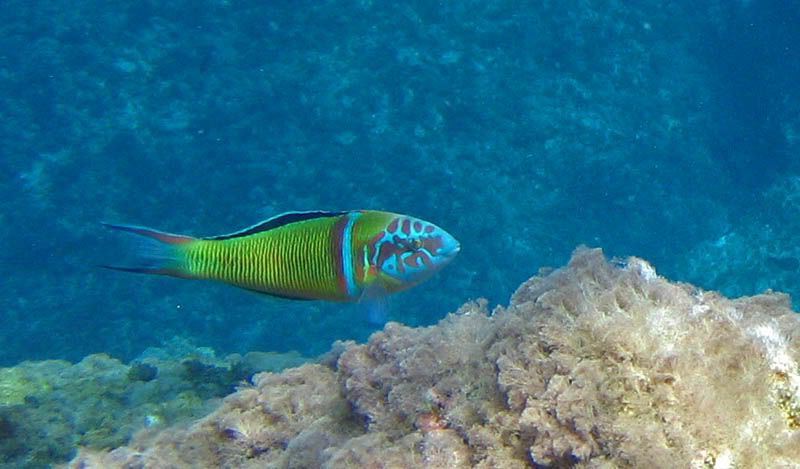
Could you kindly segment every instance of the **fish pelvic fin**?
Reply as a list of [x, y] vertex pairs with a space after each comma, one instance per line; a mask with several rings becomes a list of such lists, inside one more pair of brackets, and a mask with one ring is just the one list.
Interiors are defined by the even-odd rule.
[[112, 230], [122, 232], [130, 235], [126, 253], [121, 253], [120, 257], [126, 258], [131, 265], [99, 265], [103, 268], [119, 271], [186, 278], [194, 278], [188, 270], [185, 252], [187, 246], [198, 240], [192, 237], [167, 233], [139, 226], [107, 223], [102, 223], [102, 225]]

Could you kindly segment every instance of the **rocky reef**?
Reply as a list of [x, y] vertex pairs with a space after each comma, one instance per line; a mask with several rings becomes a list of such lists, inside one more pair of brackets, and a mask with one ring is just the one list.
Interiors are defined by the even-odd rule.
[[0, 468], [43, 468], [67, 461], [74, 456], [76, 447], [105, 448], [120, 446], [129, 441], [133, 433], [143, 428], [161, 429], [178, 422], [200, 418], [218, 407], [218, 399], [234, 391], [236, 385], [258, 372], [275, 371], [302, 364], [306, 359], [296, 354], [255, 353], [217, 357], [211, 349], [194, 347], [182, 341], [174, 341], [165, 348], [147, 349], [136, 361], [126, 364], [105, 354], [93, 354], [74, 364], [63, 360], [30, 361], [8, 368], [0, 368]]
[[524, 467], [782, 467], [800, 464], [800, 353], [796, 340], [800, 332], [800, 317], [791, 310], [787, 295], [772, 293], [732, 300], [686, 284], [668, 282], [643, 260], [607, 261], [600, 250], [579, 249], [566, 267], [531, 278], [516, 291], [509, 306], [489, 312], [484, 301], [468, 303], [433, 327], [411, 328], [391, 322], [364, 344], [338, 343], [323, 361], [275, 373], [263, 373], [226, 398], [215, 412], [184, 427], [140, 432], [128, 445], [109, 451], [81, 450], [70, 468], [196, 467]]

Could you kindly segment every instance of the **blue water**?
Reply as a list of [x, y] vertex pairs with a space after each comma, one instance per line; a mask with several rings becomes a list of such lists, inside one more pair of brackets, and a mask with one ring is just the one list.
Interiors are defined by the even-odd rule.
[[796, 1], [666, 2], [576, 1], [526, 2], [223, 1], [122, 2], [5, 0], [0, 25], [0, 292], [0, 366], [44, 357], [74, 360], [102, 351], [126, 361], [175, 337], [225, 353], [255, 350], [298, 351], [308, 356], [325, 352], [335, 340], [363, 340], [375, 329], [360, 306], [276, 301], [221, 285], [121, 274], [94, 267], [118, 258], [119, 240], [101, 228], [99, 221], [134, 223], [197, 236], [231, 232], [287, 210], [383, 209], [415, 215], [440, 225], [461, 239], [460, 258], [428, 283], [391, 299], [388, 318], [411, 325], [432, 324], [470, 298], [483, 297], [504, 304], [519, 283], [544, 267], [560, 267], [578, 244], [602, 247], [610, 256], [639, 256], [652, 262], [661, 274], [736, 296], [772, 288], [799, 295], [800, 163], [800, 87], [800, 7]]

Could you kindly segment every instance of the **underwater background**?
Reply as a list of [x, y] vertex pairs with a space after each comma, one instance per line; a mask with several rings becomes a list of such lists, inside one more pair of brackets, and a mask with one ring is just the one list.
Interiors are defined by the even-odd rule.
[[280, 370], [328, 352], [335, 340], [364, 342], [381, 324], [371, 323], [363, 305], [275, 300], [222, 285], [108, 271], [97, 265], [124, 263], [125, 242], [101, 226], [101, 222], [136, 224], [198, 237], [230, 233], [286, 211], [372, 209], [414, 215], [443, 227], [462, 243], [455, 261], [425, 284], [390, 298], [387, 319], [411, 326], [433, 325], [470, 299], [487, 298], [490, 305], [506, 305], [519, 284], [533, 275], [566, 264], [577, 245], [602, 248], [608, 257], [637, 256], [651, 262], [662, 276], [734, 297], [774, 290], [800, 296], [800, 48], [800, 2], [756, 0], [659, 1], [583, 0], [548, 1], [256, 1], [196, 0], [118, 2], [45, 0], [4, 0], [0, 32], [0, 467], [42, 467], [71, 458], [77, 445], [106, 449], [124, 444], [135, 431], [207, 414], [217, 399], [260, 370]]
[[269, 1], [75, 2], [6, 0], [0, 25], [0, 279], [0, 365], [54, 358], [76, 361], [99, 351], [128, 362], [148, 348], [187, 343], [210, 348], [220, 354], [273, 351], [315, 356], [328, 350], [334, 340], [365, 340], [375, 328], [358, 305], [277, 301], [216, 284], [120, 274], [95, 267], [118, 259], [123, 245], [99, 225], [101, 221], [139, 224], [177, 233], [208, 236], [234, 231], [287, 210], [379, 209], [415, 215], [442, 226], [462, 242], [460, 257], [430, 281], [390, 300], [389, 319], [409, 325], [431, 325], [469, 299], [483, 297], [504, 305], [517, 286], [541, 268], [565, 264], [576, 245], [599, 246], [610, 256], [635, 255], [649, 260], [666, 276], [734, 296], [776, 289], [798, 296], [800, 207], [800, 50], [800, 6], [794, 1], [637, 2], [572, 0], [523, 3], [511, 1]]

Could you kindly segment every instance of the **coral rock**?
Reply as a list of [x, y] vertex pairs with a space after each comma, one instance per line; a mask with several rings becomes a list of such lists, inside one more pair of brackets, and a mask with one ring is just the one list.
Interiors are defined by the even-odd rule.
[[790, 309], [787, 296], [772, 293], [733, 300], [683, 284], [667, 282], [640, 258], [609, 264], [599, 250], [578, 249], [568, 266], [525, 282], [513, 296], [510, 306], [488, 313], [485, 302], [468, 303], [435, 326], [416, 329], [390, 323], [363, 345], [339, 343], [322, 364], [257, 376], [254, 385], [229, 396], [217, 411], [186, 429], [137, 438], [130, 446], [107, 453], [80, 452], [71, 467], [314, 467], [504, 467], [584, 465], [594, 467], [782, 467], [800, 464], [800, 355], [795, 338], [800, 335], [800, 317]]

